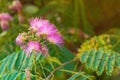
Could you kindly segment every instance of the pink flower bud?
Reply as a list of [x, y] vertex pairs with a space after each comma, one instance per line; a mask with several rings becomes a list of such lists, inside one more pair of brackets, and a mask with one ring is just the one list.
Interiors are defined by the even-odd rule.
[[45, 56], [47, 56], [49, 52], [48, 48], [46, 48], [48, 47], [44, 45], [43, 47], [42, 45], [41, 53]]
[[25, 45], [25, 41], [28, 37], [26, 33], [22, 33], [18, 35], [16, 39], [16, 44], [21, 45], [19, 46], [24, 46]]
[[9, 6], [9, 9], [16, 10], [17, 10], [17, 11], [22, 9], [22, 5], [19, 0], [15, 0], [11, 3], [13, 4]]

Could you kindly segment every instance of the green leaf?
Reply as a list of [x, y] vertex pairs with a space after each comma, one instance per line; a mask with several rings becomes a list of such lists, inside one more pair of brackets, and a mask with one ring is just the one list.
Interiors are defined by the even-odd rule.
[[103, 73], [105, 67], [109, 57], [109, 54], [108, 53], [104, 53], [100, 63], [97, 71], [97, 74], [100, 75]]
[[22, 64], [25, 56], [25, 53], [23, 51], [19, 51], [21, 52], [18, 52], [18, 57], [15, 64], [15, 69], [20, 69], [22, 67], [20, 66], [24, 64]]
[[25, 57], [22, 64], [24, 64], [20, 67], [23, 69], [29, 68], [28, 67], [29, 65], [30, 63], [31, 58], [30, 60], [31, 55], [30, 57], [26, 56]]
[[109, 75], [111, 75], [114, 67], [115, 61], [115, 54], [111, 54], [108, 60], [106, 68], [106, 73]]
[[80, 59], [81, 61], [81, 62], [85, 63], [87, 60], [89, 56], [90, 52], [91, 51], [86, 50], [88, 51], [86, 51], [82, 54]]
[[89, 77], [84, 76], [82, 77], [81, 77], [77, 80], [89, 80], [87, 78]]
[[101, 57], [102, 59], [103, 52], [103, 48], [100, 48], [96, 53], [95, 58], [94, 56], [94, 61], [92, 66], [92, 70], [95, 71], [97, 70], [100, 63]]
[[88, 60], [87, 58], [87, 63], [86, 68], [88, 69], [89, 67], [90, 69], [93, 63], [96, 51], [96, 49], [95, 51], [94, 49], [90, 51], [90, 54]]
[[10, 58], [8, 66], [8, 70], [11, 70], [14, 66], [18, 56], [16, 53], [14, 53], [8, 58]]
[[5, 80], [7, 78], [5, 77], [9, 75], [5, 74], [4, 74], [1, 79], [1, 80]]
[[9, 73], [5, 73], [0, 80], [18, 80], [19, 77], [19, 80], [25, 80], [25, 72], [21, 72], [13, 71]]
[[20, 80], [25, 80], [25, 73], [23, 71], [20, 75]]
[[3, 61], [3, 62], [0, 66], [0, 74], [4, 74], [3, 73], [5, 70], [9, 61], [9, 57], [11, 56], [7, 56]]
[[75, 80], [76, 78], [80, 76], [80, 74], [75, 74], [71, 76], [68, 80]]
[[120, 54], [117, 54], [116, 52], [115, 57], [116, 55], [116, 60], [115, 61], [117, 66], [120, 66]]
[[9, 79], [12, 80], [16, 80], [20, 73], [15, 71], [16, 72], [12, 72], [10, 75]]

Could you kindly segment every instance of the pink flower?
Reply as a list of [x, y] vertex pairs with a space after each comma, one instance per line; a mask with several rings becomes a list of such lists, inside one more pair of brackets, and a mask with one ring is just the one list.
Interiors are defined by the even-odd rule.
[[49, 21], [47, 20], [43, 20], [39, 18], [32, 18], [29, 20], [31, 28], [35, 31], [38, 31], [40, 28], [41, 27], [47, 24], [48, 24]]
[[47, 36], [54, 33], [57, 33], [57, 29], [56, 29], [55, 25], [48, 23], [42, 27], [40, 27], [37, 33], [38, 36], [42, 35], [46, 35]]
[[12, 17], [11, 18], [10, 14], [6, 13], [1, 13], [0, 16], [0, 24], [3, 31], [8, 29], [9, 28], [9, 24], [8, 21], [10, 21]]
[[16, 44], [21, 45], [19, 46], [24, 46], [25, 45], [25, 41], [27, 38], [27, 37], [26, 33], [22, 33], [18, 35], [16, 39]]
[[31, 18], [30, 21], [30, 25], [34, 32], [36, 32], [36, 35], [39, 36], [45, 35], [48, 40], [49, 41], [55, 44], [62, 44], [63, 42], [63, 38], [61, 34], [60, 35], [55, 25], [51, 23], [47, 20], [38, 18]]
[[47, 38], [49, 42], [53, 43], [54, 44], [59, 44], [57, 45], [62, 44], [64, 43], [62, 35], [59, 33], [54, 33], [50, 35], [49, 34]]
[[9, 13], [1, 13], [0, 16], [0, 21], [10, 21], [12, 17], [11, 16]]
[[26, 46], [25, 51], [28, 56], [30, 56], [30, 55], [33, 51], [36, 52], [40, 52], [41, 50], [41, 44], [37, 41], [29, 41]]

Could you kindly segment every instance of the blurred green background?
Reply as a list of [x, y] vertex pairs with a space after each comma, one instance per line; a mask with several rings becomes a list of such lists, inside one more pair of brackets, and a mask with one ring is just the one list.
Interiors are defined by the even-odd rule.
[[[22, 26], [29, 27], [29, 25], [24, 25], [25, 24], [28, 23], [29, 18], [34, 17], [42, 17], [49, 20], [56, 25], [64, 36], [65, 42], [65, 44], [71, 51], [76, 52], [80, 44], [86, 39], [98, 34], [105, 33], [112, 29], [119, 28], [120, 22], [120, 1], [118, 0], [20, 0], [22, 4], [23, 10], [23, 15], [25, 19], [25, 21], [23, 25], [22, 25], [18, 25], [17, 17], [17, 13], [8, 9], [8, 5], [12, 4], [12, 1], [8, 0], [0, 0], [0, 12], [10, 12], [13, 17], [13, 19], [14, 23], [12, 23], [12, 27], [15, 26]], [[21, 32], [16, 30], [15, 28], [15, 30], [17, 34], [15, 36], [19, 33]], [[17, 27], [18, 29], [19, 30], [19, 28]], [[25, 30], [24, 28], [23, 30]], [[11, 32], [10, 30], [9, 32]], [[3, 43], [2, 41], [1, 43]], [[21, 30], [22, 32], [22, 29]]]

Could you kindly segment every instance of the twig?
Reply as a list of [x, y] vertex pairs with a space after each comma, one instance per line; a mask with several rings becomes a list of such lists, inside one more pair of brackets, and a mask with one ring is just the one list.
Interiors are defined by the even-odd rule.
[[72, 60], [67, 62], [66, 62], [61, 65], [53, 70], [49, 76], [48, 74], [48, 77], [44, 80], [49, 80], [50, 77], [58, 70], [66, 65], [71, 63], [75, 61], [76, 60]]

